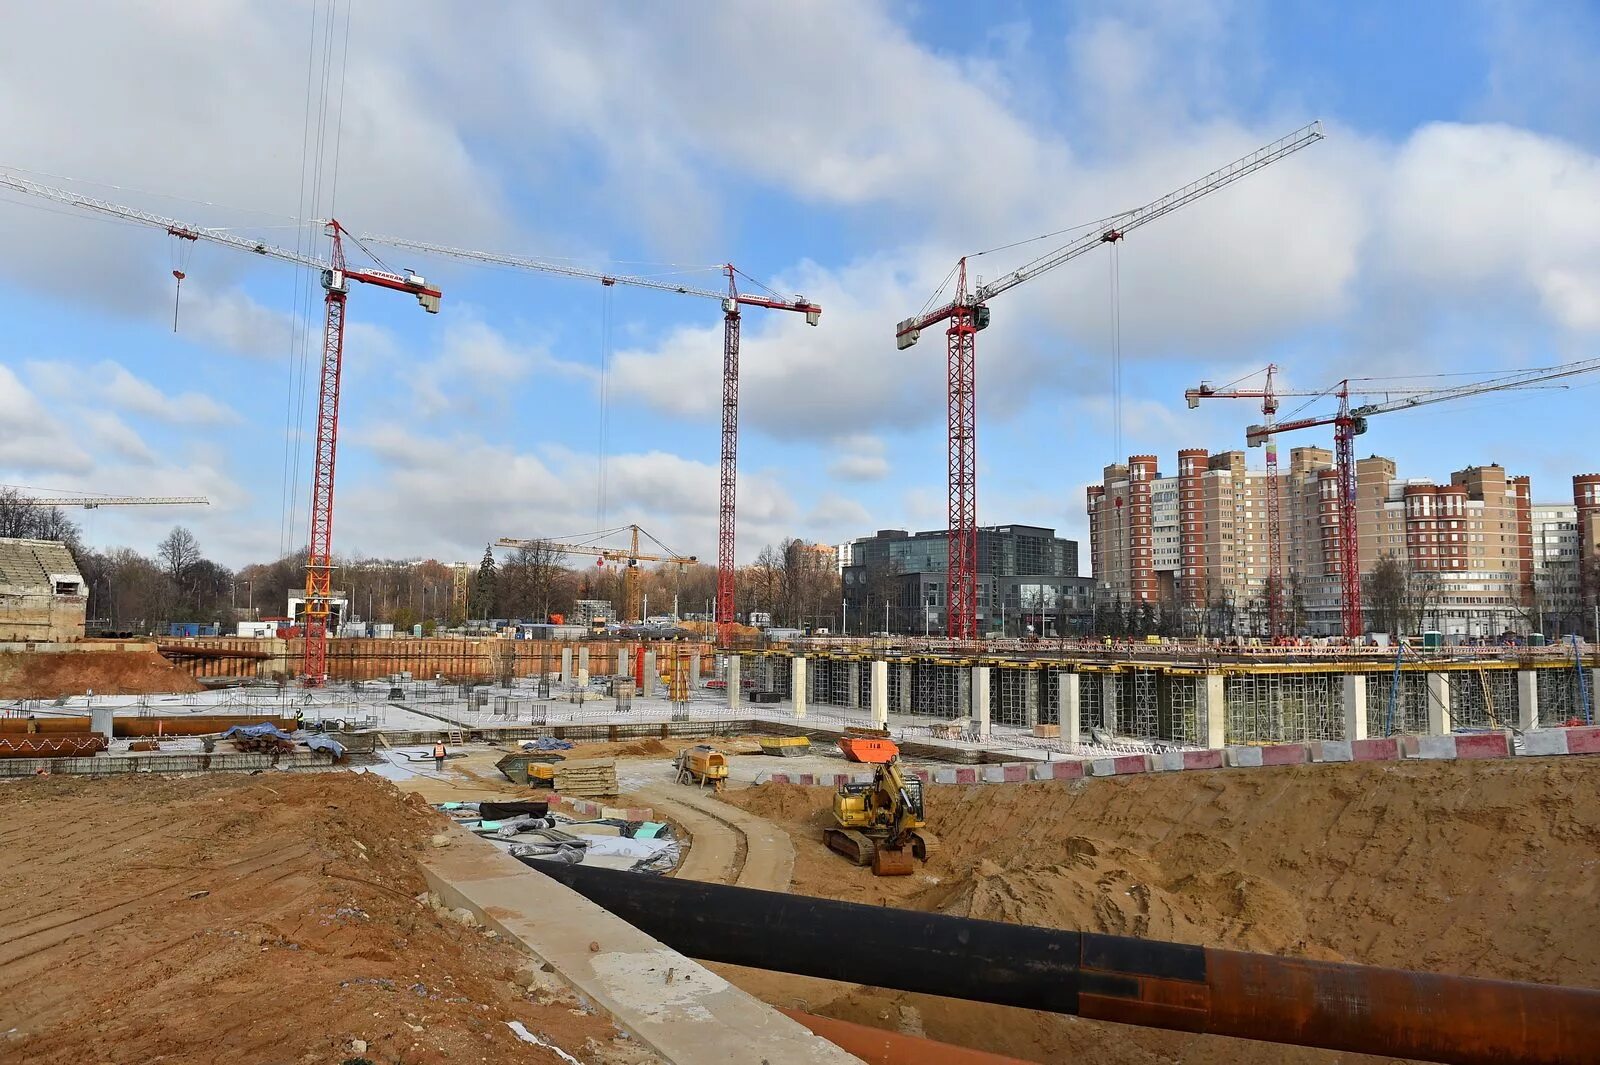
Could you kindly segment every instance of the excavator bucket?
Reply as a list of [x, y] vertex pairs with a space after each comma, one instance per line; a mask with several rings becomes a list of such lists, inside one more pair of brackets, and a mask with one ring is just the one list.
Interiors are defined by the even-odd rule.
[[873, 854], [872, 869], [875, 876], [907, 876], [913, 872], [914, 863], [911, 849], [906, 847], [892, 848], [880, 845]]

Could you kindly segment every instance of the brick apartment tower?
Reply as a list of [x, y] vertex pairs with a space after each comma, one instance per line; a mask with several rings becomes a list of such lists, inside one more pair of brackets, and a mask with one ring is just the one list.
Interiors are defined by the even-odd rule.
[[1600, 568], [1600, 473], [1574, 475], [1572, 482], [1578, 539], [1578, 553], [1580, 577], [1579, 590], [1580, 604], [1595, 585], [1597, 568]]
[[1104, 542], [1103, 517], [1103, 509], [1105, 490], [1104, 485], [1091, 485], [1086, 488], [1089, 531], [1089, 556], [1091, 573], [1097, 577], [1104, 578], [1102, 548]]
[[1511, 477], [1509, 481], [1515, 496], [1517, 543], [1517, 555], [1519, 562], [1518, 594], [1521, 605], [1525, 608], [1530, 608], [1534, 605], [1535, 593], [1532, 501], [1530, 477], [1525, 475]]
[[1158, 475], [1157, 457], [1153, 455], [1134, 455], [1129, 459], [1127, 514], [1130, 601], [1136, 603], [1155, 602], [1157, 598], [1157, 581], [1154, 563], [1152, 483]]
[[1183, 449], [1178, 452], [1178, 514], [1181, 566], [1181, 592], [1184, 605], [1193, 608], [1203, 608], [1208, 601], [1207, 534], [1204, 476], [1208, 468], [1208, 451], [1204, 449]]

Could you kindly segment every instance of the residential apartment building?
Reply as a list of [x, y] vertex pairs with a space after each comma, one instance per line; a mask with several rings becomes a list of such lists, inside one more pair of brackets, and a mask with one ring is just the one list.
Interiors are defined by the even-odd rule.
[[[1093, 581], [1078, 575], [1078, 543], [1055, 535], [1055, 529], [1023, 525], [980, 527], [978, 531], [978, 631], [1012, 635], [1065, 636], [1089, 631], [1093, 614]], [[873, 536], [856, 539], [849, 544], [849, 560], [842, 570], [842, 586], [850, 631], [943, 634], [947, 629], [948, 578], [947, 531], [939, 530], [911, 533], [904, 530], [881, 530]]]
[[[1389, 556], [1404, 561], [1425, 625], [1450, 635], [1484, 636], [1538, 627], [1540, 584], [1571, 599], [1581, 578], [1561, 566], [1562, 561], [1592, 558], [1600, 571], [1600, 475], [1574, 477], [1574, 507], [1535, 507], [1528, 477], [1509, 476], [1498, 464], [1457, 470], [1444, 485], [1425, 478], [1401, 478], [1394, 460], [1372, 455], [1356, 461], [1357, 551], [1363, 576]], [[1092, 567], [1099, 594], [1115, 601], [1205, 612], [1223, 606], [1238, 631], [1262, 631], [1271, 564], [1267, 475], [1247, 467], [1243, 452], [1179, 451], [1176, 475], [1162, 475], [1154, 455], [1139, 455], [1105, 468], [1101, 484], [1087, 488]], [[1279, 474], [1280, 568], [1285, 580], [1283, 607], [1294, 630], [1310, 634], [1340, 633], [1338, 482], [1331, 450], [1304, 446], [1293, 450]]]

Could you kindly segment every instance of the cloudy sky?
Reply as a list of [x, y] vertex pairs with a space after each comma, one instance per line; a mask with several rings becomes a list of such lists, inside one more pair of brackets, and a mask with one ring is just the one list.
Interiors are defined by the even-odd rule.
[[[320, 230], [299, 220], [337, 216], [351, 231], [541, 256], [716, 288], [721, 261], [825, 308], [818, 329], [789, 314], [748, 311], [744, 322], [739, 554], [792, 534], [829, 543], [884, 527], [943, 527], [945, 480], [943, 335], [897, 352], [892, 327], [932, 297], [958, 257], [1095, 221], [1158, 196], [1316, 118], [1329, 136], [1290, 159], [998, 298], [979, 344], [980, 521], [1038, 523], [1083, 535], [1083, 487], [1119, 454], [1237, 447], [1257, 413], [1241, 402], [1185, 410], [1181, 390], [1203, 378], [1223, 383], [1275, 360], [1293, 388], [1320, 388], [1343, 376], [1411, 376], [1384, 388], [1455, 383], [1433, 375], [1542, 365], [1600, 355], [1600, 13], [1592, 5], [1450, 4], [864, 2], [634, 4], [66, 0], [9, 11], [0, 47], [0, 167], [84, 194], [325, 254]], [[417, 268], [445, 290], [443, 313], [425, 316], [408, 297], [358, 287], [349, 301], [335, 540], [340, 553], [474, 559], [498, 535], [566, 536], [636, 520], [679, 551], [715, 556], [721, 322], [716, 303], [377, 250], [390, 266]], [[311, 272], [70, 210], [0, 190], [0, 483], [79, 492], [210, 495], [211, 508], [182, 515], [214, 558], [237, 565], [302, 545], [322, 296]], [[1377, 419], [1359, 450], [1396, 456], [1404, 475], [1446, 479], [1454, 468], [1493, 461], [1533, 477], [1536, 499], [1570, 499], [1570, 474], [1599, 468], [1593, 385], [1475, 400]], [[85, 511], [91, 541], [150, 549], [177, 516], [170, 511]], [[972, 259], [976, 274], [992, 278], [1051, 246], [1046, 240]], [[1122, 391], [1112, 391], [1113, 318], [1120, 320]], [[187, 272], [174, 334], [173, 267]], [[1285, 443], [1331, 444], [1325, 429]]]

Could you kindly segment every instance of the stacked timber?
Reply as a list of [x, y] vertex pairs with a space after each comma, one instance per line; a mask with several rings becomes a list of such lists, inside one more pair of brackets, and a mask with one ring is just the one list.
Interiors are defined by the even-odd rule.
[[615, 759], [606, 758], [570, 760], [559, 763], [554, 767], [554, 785], [557, 792], [565, 796], [591, 798], [617, 795], [618, 788]]

